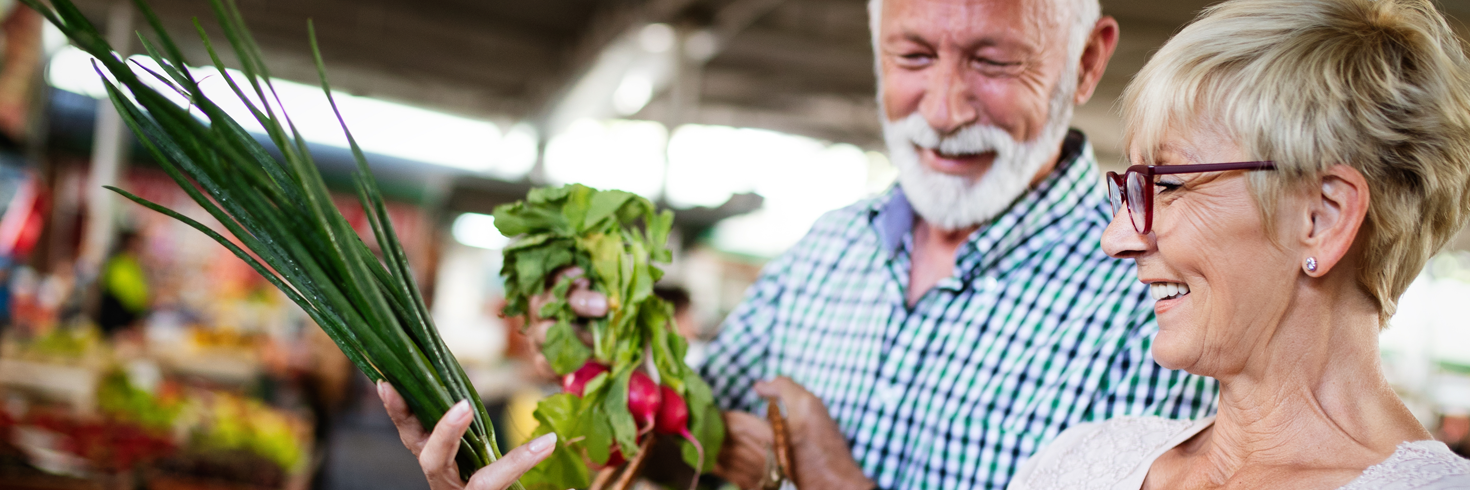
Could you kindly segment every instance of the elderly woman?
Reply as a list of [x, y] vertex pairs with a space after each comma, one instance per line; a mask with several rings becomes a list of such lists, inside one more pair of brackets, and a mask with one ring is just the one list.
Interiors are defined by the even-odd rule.
[[1194, 422], [1134, 417], [1072, 427], [1021, 467], [1009, 489], [1272, 488], [1360, 488], [1431, 489], [1470, 488], [1470, 464], [1430, 437], [1382, 377], [1377, 339], [1400, 296], [1430, 256], [1460, 229], [1470, 211], [1470, 65], [1446, 22], [1428, 0], [1234, 0], [1212, 7], [1159, 51], [1126, 92], [1127, 149], [1134, 166], [1108, 178], [1115, 216], [1102, 241], [1111, 256], [1135, 259], [1140, 279], [1152, 287], [1160, 331], [1151, 349], [1160, 364], [1220, 380], [1218, 415]]

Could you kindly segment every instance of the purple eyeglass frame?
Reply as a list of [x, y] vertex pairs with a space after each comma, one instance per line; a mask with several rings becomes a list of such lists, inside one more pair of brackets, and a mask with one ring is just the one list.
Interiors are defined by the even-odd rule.
[[[1250, 161], [1240, 162], [1181, 165], [1134, 165], [1127, 168], [1123, 175], [1111, 171], [1106, 174], [1110, 202], [1115, 216], [1125, 208], [1128, 210], [1131, 222], [1138, 233], [1146, 234], [1151, 232], [1154, 193], [1151, 188], [1146, 191], [1141, 187], [1146, 184], [1152, 188], [1154, 176], [1172, 174], [1200, 173], [1241, 170], [1276, 170], [1275, 161]], [[1129, 183], [1136, 183], [1140, 188], [1132, 192], [1129, 191]], [[1139, 180], [1129, 180], [1137, 174]], [[1142, 223], [1138, 222], [1141, 213]]]

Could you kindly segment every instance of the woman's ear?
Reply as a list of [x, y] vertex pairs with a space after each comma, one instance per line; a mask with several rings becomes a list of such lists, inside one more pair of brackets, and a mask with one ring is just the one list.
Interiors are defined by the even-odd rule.
[[[1366, 217], [1370, 201], [1370, 193], [1365, 177], [1355, 169], [1345, 164], [1334, 164], [1322, 174], [1316, 184], [1315, 195], [1308, 194], [1309, 226], [1303, 240], [1307, 256], [1301, 258], [1306, 273], [1317, 278], [1325, 275], [1344, 258], [1351, 248]], [[1305, 265], [1309, 257], [1315, 261], [1315, 271]]]

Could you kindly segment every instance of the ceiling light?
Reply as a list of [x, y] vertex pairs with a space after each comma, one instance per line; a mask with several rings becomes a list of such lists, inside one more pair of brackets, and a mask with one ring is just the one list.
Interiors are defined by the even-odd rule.
[[613, 108], [620, 115], [625, 116], [635, 114], [640, 110], [651, 100], [653, 89], [652, 82], [647, 76], [640, 73], [630, 73], [622, 81], [613, 94]]
[[662, 53], [667, 51], [673, 47], [676, 35], [674, 29], [667, 24], [659, 23], [654, 23], [646, 26], [639, 31], [639, 44], [647, 51], [653, 53]]

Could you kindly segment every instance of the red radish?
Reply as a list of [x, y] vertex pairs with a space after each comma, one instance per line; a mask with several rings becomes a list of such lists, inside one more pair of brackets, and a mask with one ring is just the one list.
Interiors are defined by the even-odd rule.
[[664, 403], [660, 406], [657, 416], [655, 427], [656, 433], [674, 435], [679, 434], [687, 428], [689, 415], [687, 406], [677, 392], [668, 386], [661, 386], [660, 390]]
[[627, 406], [634, 419], [641, 435], [652, 429], [657, 413], [662, 403], [659, 386], [646, 375], [640, 371], [634, 371], [631, 376], [627, 394]]
[[667, 386], [661, 386], [660, 390], [663, 401], [658, 411], [657, 418], [654, 429], [657, 434], [677, 434], [691, 443], [696, 450], [698, 463], [695, 472], [703, 472], [704, 450], [698, 440], [688, 430], [689, 412], [687, 404], [677, 391]]
[[565, 392], [573, 394], [579, 397], [583, 396], [586, 384], [592, 379], [598, 375], [609, 371], [608, 367], [593, 361], [589, 361], [572, 373], [564, 376], [562, 384]]
[[626, 461], [625, 457], [622, 454], [620, 449], [614, 445], [610, 452], [610, 454], [605, 466], [615, 467], [623, 465]]
[[[627, 462], [621, 451], [620, 447], [615, 441], [611, 446], [609, 452], [609, 456], [606, 462], [600, 465], [592, 461], [592, 469], [600, 470], [604, 468], [620, 466]], [[641, 435], [635, 438], [635, 443], [642, 444], [644, 437]]]

